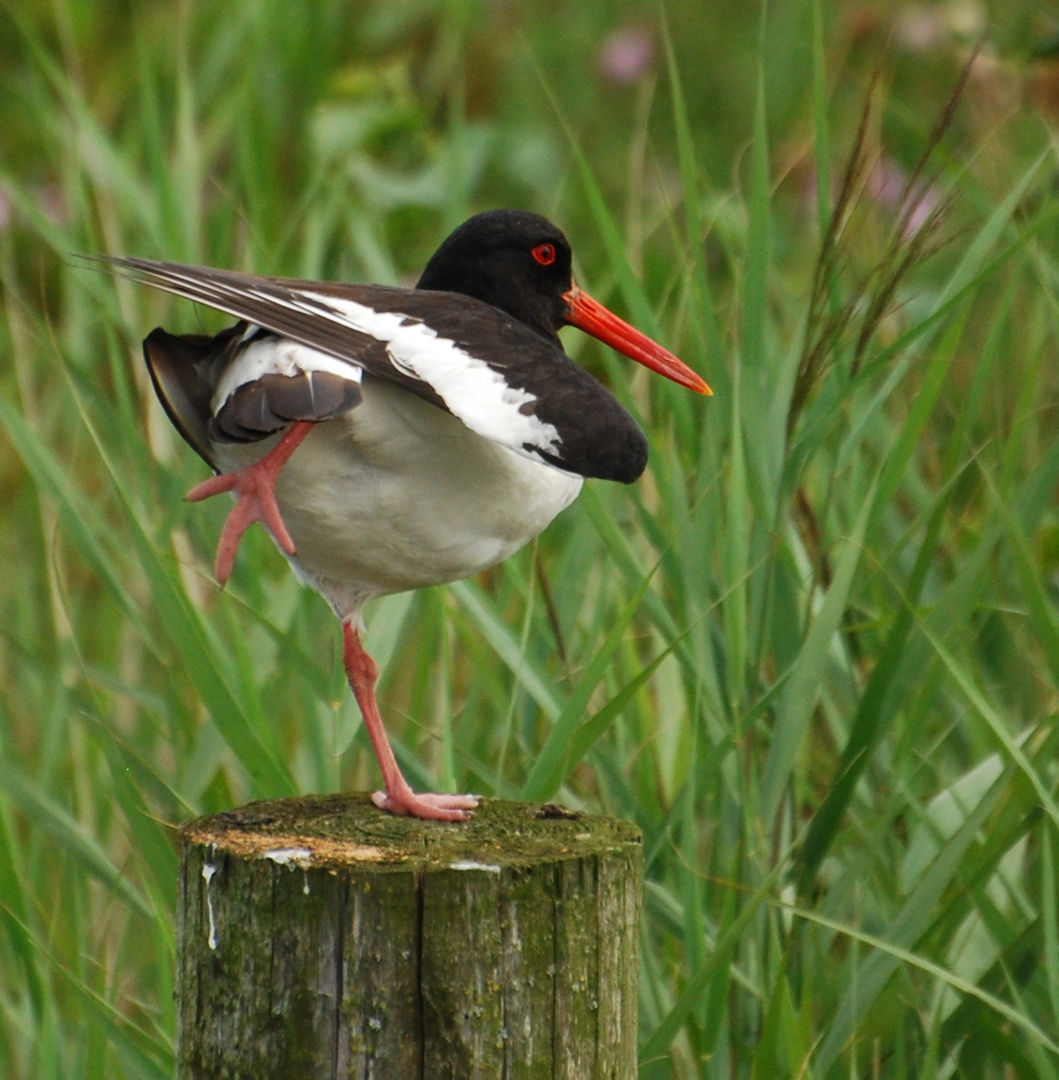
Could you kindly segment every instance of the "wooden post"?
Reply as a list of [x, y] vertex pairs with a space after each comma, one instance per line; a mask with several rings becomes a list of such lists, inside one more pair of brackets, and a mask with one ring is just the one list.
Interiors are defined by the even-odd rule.
[[178, 1080], [229, 1078], [440, 1080], [471, 1077], [487, 1080], [632, 1080], [636, 1071], [637, 966], [642, 864], [639, 832], [627, 822], [537, 805], [486, 799], [470, 822], [456, 825], [394, 817], [378, 811], [364, 795], [273, 800], [189, 823], [182, 831], [176, 996]]

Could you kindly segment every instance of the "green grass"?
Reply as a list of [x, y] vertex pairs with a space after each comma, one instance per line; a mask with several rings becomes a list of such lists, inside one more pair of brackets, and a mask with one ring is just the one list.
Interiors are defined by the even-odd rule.
[[[980, 62], [944, 132], [935, 128], [958, 81], [967, 42], [947, 32], [916, 53], [905, 4], [856, 23], [849, 6], [812, 0], [767, 11], [667, 1], [661, 13], [618, 5], [368, 4], [87, 5], [61, 0], [38, 13], [10, 4], [0, 15], [0, 187], [10, 211], [0, 231], [0, 536], [7, 566], [0, 587], [0, 1077], [171, 1076], [176, 823], [256, 797], [376, 784], [371, 753], [343, 679], [337, 626], [321, 600], [299, 586], [264, 535], [250, 535], [224, 593], [211, 584], [212, 552], [225, 508], [180, 501], [204, 470], [155, 405], [137, 347], [151, 327], [219, 327], [216, 316], [84, 268], [72, 253], [136, 254], [303, 276], [406, 281], [451, 226], [477, 208], [518, 204], [552, 215], [572, 236], [584, 285], [684, 356], [716, 389], [708, 401], [643, 374], [572, 333], [567, 348], [613, 386], [650, 432], [650, 473], [632, 489], [594, 483], [537, 543], [482, 578], [379, 602], [367, 614], [389, 729], [412, 782], [571, 803], [627, 817], [643, 828], [647, 861], [640, 1029], [643, 1077], [1059, 1077], [1059, 726], [1057, 334], [1059, 274], [1049, 119], [1032, 108], [1049, 67], [1025, 60], [1054, 28], [1021, 3], [996, 7]], [[596, 68], [602, 37], [627, 21], [648, 28], [656, 45], [652, 69], [631, 86], [608, 85]], [[871, 180], [883, 158], [938, 196], [938, 214], [918, 233]]]

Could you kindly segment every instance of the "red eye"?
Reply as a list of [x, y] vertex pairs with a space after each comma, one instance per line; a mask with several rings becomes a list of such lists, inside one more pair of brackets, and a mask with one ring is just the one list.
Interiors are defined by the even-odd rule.
[[542, 243], [533, 248], [531, 253], [536, 261], [543, 266], [549, 266], [555, 262], [557, 253], [554, 245], [550, 243]]

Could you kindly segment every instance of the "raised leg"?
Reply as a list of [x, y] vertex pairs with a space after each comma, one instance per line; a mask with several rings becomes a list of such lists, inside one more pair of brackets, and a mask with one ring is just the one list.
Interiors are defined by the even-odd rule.
[[463, 821], [469, 819], [479, 800], [475, 795], [415, 794], [402, 775], [385, 732], [376, 701], [375, 688], [378, 673], [376, 664], [364, 649], [357, 629], [348, 620], [343, 622], [344, 660], [348, 680], [359, 706], [382, 772], [385, 790], [374, 793], [372, 797], [377, 807], [395, 814], [450, 821]]
[[215, 569], [218, 582], [223, 586], [230, 575], [241, 538], [253, 521], [260, 521], [268, 528], [282, 549], [289, 554], [294, 554], [295, 546], [284, 523], [275, 497], [274, 484], [283, 467], [314, 426], [311, 421], [298, 421], [291, 426], [277, 445], [255, 464], [210, 478], [194, 487], [185, 497], [190, 502], [200, 501], [220, 493], [234, 491], [238, 501], [227, 517], [218, 546]]

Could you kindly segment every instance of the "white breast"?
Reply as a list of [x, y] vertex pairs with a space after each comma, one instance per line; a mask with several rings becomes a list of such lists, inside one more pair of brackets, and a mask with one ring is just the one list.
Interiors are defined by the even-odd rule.
[[[372, 597], [459, 579], [499, 563], [534, 537], [578, 495], [583, 479], [514, 452], [471, 431], [462, 421], [397, 387], [365, 375], [362, 404], [340, 418], [318, 425], [288, 461], [275, 486], [280, 508], [297, 550], [291, 564], [332, 603], [342, 618], [355, 615], [364, 602]], [[261, 457], [274, 442], [247, 446], [217, 445], [218, 462], [226, 471]]]

